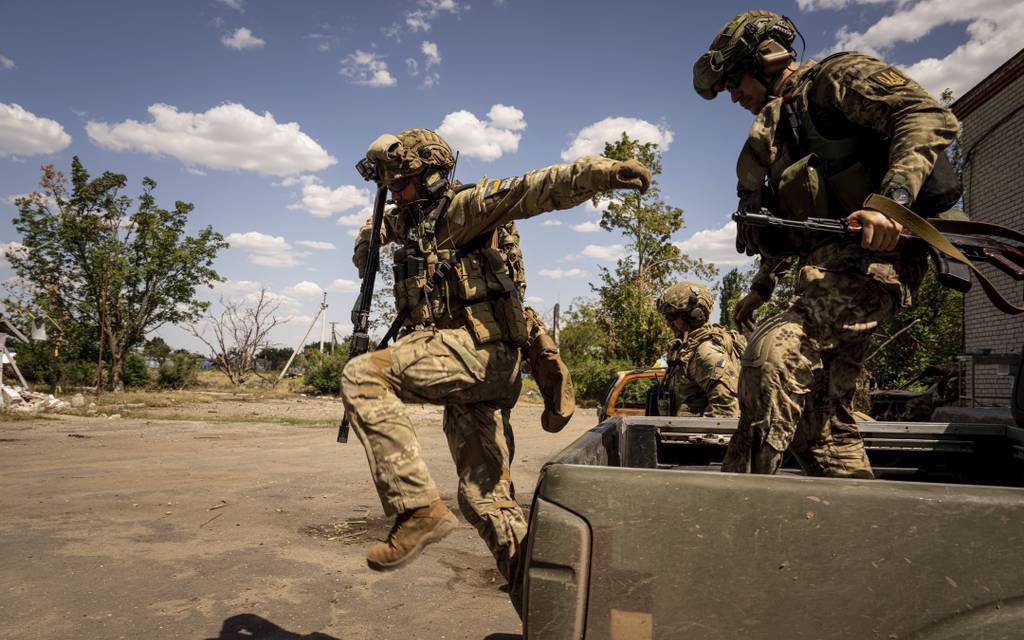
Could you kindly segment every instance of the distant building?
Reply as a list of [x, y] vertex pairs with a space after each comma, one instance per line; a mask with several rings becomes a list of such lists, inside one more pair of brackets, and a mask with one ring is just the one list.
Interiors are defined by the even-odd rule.
[[[971, 219], [1024, 230], [1024, 48], [952, 104], [952, 109], [962, 124], [964, 207]], [[973, 404], [1009, 406], [1014, 376], [1021, 363], [1021, 351], [1024, 344], [1024, 316], [1009, 316], [994, 308], [976, 282], [964, 301], [964, 348], [968, 370], [964, 390], [968, 398], [973, 393]], [[1021, 304], [1024, 285], [986, 265], [981, 268], [1004, 296], [1015, 304]]]

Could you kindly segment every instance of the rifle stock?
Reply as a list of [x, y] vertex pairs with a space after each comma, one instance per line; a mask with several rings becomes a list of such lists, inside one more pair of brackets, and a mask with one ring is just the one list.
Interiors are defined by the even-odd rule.
[[[379, 268], [380, 236], [386, 199], [386, 186], [378, 186], [375, 199], [371, 225], [371, 231], [366, 262], [363, 271], [363, 277], [359, 294], [351, 313], [351, 320], [353, 324], [353, 333], [350, 341], [349, 360], [369, 351], [369, 322], [377, 272]], [[341, 420], [337, 436], [337, 442], [344, 443], [348, 441], [349, 427], [347, 414]]]

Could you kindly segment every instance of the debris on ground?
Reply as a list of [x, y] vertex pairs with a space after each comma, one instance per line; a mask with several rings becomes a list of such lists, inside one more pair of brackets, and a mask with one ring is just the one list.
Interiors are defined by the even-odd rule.
[[70, 408], [70, 404], [57, 398], [51, 394], [45, 394], [34, 392], [19, 386], [3, 385], [0, 389], [0, 406], [17, 413], [25, 413], [58, 412]]

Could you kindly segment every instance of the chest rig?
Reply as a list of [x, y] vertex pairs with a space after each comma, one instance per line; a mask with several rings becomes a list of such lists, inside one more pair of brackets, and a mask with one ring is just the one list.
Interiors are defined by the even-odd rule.
[[437, 246], [445, 243], [445, 238], [437, 238], [436, 232], [456, 192], [450, 192], [425, 214], [414, 205], [402, 212], [404, 242], [394, 255], [394, 292], [398, 311], [408, 310], [403, 330], [467, 328], [480, 345], [504, 340], [520, 347], [527, 343], [528, 337], [522, 302], [508, 265], [499, 247], [499, 230], [490, 231], [455, 249], [442, 249]]

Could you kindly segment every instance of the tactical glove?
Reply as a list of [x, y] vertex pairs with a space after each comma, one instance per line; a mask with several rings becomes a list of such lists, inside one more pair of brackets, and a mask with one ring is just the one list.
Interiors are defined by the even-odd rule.
[[639, 190], [642, 193], [646, 193], [651, 183], [651, 172], [642, 164], [638, 160], [630, 159], [619, 164], [612, 179], [612, 187], [617, 189], [620, 188], [630, 188]]

